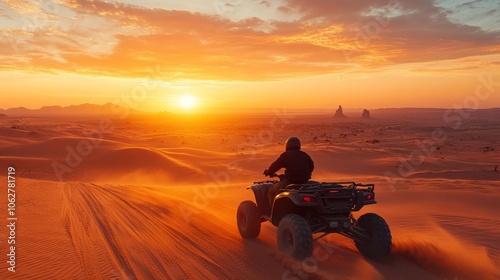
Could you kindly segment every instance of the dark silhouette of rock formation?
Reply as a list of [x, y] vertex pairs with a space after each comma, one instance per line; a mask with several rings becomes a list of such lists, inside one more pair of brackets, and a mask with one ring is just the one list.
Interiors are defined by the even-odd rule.
[[346, 118], [346, 117], [343, 112], [342, 106], [340, 104], [339, 107], [336, 111], [334, 117], [335, 118]]
[[366, 109], [364, 109], [361, 117], [364, 119], [371, 119], [370, 111], [369, 111]]

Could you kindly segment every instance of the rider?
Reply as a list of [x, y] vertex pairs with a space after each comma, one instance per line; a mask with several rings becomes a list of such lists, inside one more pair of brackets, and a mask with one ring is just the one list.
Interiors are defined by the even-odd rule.
[[314, 163], [309, 155], [301, 150], [301, 145], [300, 140], [296, 137], [291, 137], [286, 140], [285, 147], [286, 145], [286, 151], [282, 153], [276, 161], [271, 164], [269, 168], [264, 171], [264, 175], [269, 176], [275, 173], [281, 168], [285, 168], [285, 179], [271, 187], [268, 192], [268, 196], [271, 207], [275, 197], [279, 192], [279, 188], [285, 187], [289, 184], [302, 184], [307, 182], [311, 178], [311, 174], [314, 169]]

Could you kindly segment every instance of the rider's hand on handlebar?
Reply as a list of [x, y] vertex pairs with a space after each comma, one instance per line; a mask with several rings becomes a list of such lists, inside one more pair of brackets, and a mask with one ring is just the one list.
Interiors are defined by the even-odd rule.
[[268, 176], [270, 176], [271, 175], [268, 170], [267, 168], [265, 171], [264, 169], [263, 175]]

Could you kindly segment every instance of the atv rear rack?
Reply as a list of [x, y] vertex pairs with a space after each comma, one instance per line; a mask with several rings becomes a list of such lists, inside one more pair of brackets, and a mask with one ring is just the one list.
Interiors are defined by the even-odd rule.
[[319, 190], [342, 189], [350, 189], [361, 190], [374, 191], [376, 185], [372, 184], [364, 184], [352, 182], [311, 182], [313, 183], [295, 184], [291, 184], [282, 190], [288, 191], [292, 191], [292, 190], [304, 192], [315, 192]]

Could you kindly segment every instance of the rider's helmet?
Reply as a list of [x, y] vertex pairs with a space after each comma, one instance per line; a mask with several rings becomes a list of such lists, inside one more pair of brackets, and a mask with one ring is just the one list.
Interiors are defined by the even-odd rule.
[[297, 149], [301, 149], [301, 143], [299, 139], [300, 138], [295, 137], [291, 137], [287, 139], [285, 144], [287, 152], [288, 150]]

